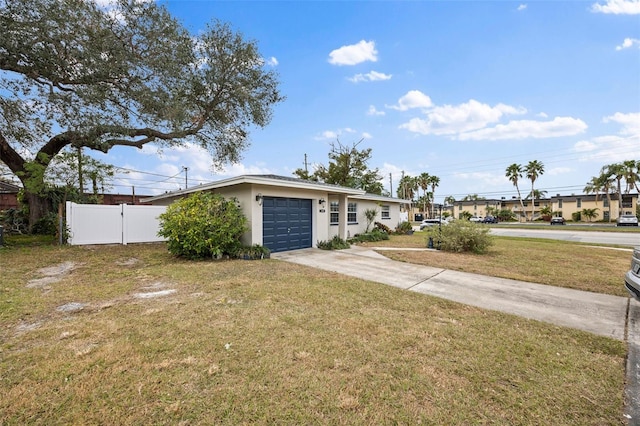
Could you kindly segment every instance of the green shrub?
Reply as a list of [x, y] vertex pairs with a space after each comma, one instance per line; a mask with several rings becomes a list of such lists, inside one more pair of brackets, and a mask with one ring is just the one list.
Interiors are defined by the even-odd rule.
[[402, 235], [412, 233], [413, 229], [411, 223], [407, 221], [403, 221], [398, 224], [395, 229], [395, 233], [397, 234], [401, 234]]
[[318, 241], [316, 246], [320, 249], [327, 250], [337, 250], [346, 249], [350, 248], [350, 244], [336, 235], [331, 240], [327, 241]]
[[253, 246], [241, 246], [233, 253], [233, 257], [239, 259], [250, 260], [265, 259], [270, 257], [270, 250], [266, 247], [262, 246], [258, 244], [254, 244]]
[[208, 192], [197, 192], [168, 206], [167, 211], [160, 216], [160, 228], [158, 235], [168, 239], [168, 249], [172, 254], [192, 259], [201, 259], [214, 257], [219, 258], [224, 255], [233, 256], [241, 246], [240, 239], [243, 233], [247, 231], [247, 221], [235, 200], [225, 200], [221, 195]]
[[44, 216], [36, 221], [32, 228], [31, 233], [37, 235], [56, 235], [57, 233], [58, 217], [57, 213], [49, 212]]
[[363, 242], [372, 242], [385, 240], [389, 240], [389, 235], [385, 232], [375, 228], [370, 232], [356, 235], [349, 241], [354, 243]]
[[441, 230], [436, 227], [427, 228], [427, 241], [430, 237], [435, 245], [439, 244], [441, 250], [452, 252], [465, 252], [484, 253], [490, 247], [493, 242], [489, 234], [490, 228], [479, 224], [463, 220], [458, 220], [450, 223], [446, 226], [443, 226]]
[[374, 229], [378, 229], [379, 230], [388, 233], [386, 234], [391, 234], [392, 232], [392, 230], [387, 226], [380, 222], [376, 222], [374, 223], [375, 227]]

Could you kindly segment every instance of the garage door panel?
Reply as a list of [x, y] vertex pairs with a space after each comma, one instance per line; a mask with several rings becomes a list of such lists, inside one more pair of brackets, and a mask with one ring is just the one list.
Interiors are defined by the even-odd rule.
[[311, 247], [312, 226], [311, 199], [305, 199], [286, 198], [276, 197], [265, 197], [263, 200], [263, 245], [267, 247], [273, 252], [283, 251]]

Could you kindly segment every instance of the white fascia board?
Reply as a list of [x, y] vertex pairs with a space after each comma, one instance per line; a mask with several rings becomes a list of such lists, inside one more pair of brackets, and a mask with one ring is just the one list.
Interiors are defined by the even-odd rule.
[[363, 195], [350, 196], [349, 198], [365, 200], [391, 203], [402, 204], [410, 204], [411, 202], [410, 200], [400, 199], [398, 198], [381, 196], [373, 194], [365, 194]]

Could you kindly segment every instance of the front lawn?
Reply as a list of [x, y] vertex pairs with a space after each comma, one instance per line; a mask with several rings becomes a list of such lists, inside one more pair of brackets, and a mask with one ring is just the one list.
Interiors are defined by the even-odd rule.
[[516, 425], [544, 424], [583, 425], [623, 424], [624, 342], [473, 307], [276, 260], [190, 262], [170, 257], [163, 244], [102, 247], [16, 247], [0, 251], [2, 278], [0, 287], [0, 424], [232, 424], [493, 424]]
[[[631, 256], [631, 251], [555, 240], [493, 236], [494, 244], [486, 254], [479, 255], [470, 253], [457, 254], [438, 251], [379, 251], [384, 255], [395, 260], [435, 267], [550, 285], [621, 296], [629, 296], [624, 287], [624, 275], [629, 268]], [[360, 244], [372, 247], [407, 248], [426, 248], [426, 233], [418, 232], [411, 235], [391, 236], [390, 240]]]

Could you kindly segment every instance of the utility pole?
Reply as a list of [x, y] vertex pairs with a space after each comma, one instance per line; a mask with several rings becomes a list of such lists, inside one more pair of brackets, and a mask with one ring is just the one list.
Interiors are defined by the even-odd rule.
[[309, 174], [308, 173], [308, 168], [307, 155], [305, 152], [304, 157], [304, 163], [305, 173]]
[[183, 166], [183, 170], [185, 173], [185, 189], [187, 189], [188, 185], [188, 172], [189, 168], [185, 166]]
[[393, 188], [392, 177], [392, 173], [389, 173], [390, 192], [390, 196], [393, 197]]

